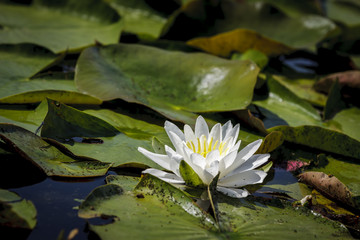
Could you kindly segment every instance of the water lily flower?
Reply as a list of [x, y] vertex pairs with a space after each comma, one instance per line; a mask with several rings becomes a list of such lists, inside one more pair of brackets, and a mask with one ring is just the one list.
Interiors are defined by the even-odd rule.
[[201, 115], [197, 119], [194, 132], [189, 125], [185, 125], [183, 133], [175, 124], [168, 121], [165, 122], [165, 127], [166, 132], [174, 146], [175, 150], [165, 144], [165, 155], [151, 152], [139, 146], [138, 151], [168, 171], [164, 171], [152, 168], [147, 169], [142, 173], [147, 173], [155, 176], [167, 182], [174, 184], [187, 184], [181, 171], [182, 161], [186, 162], [198, 176], [201, 180], [203, 185], [208, 186], [219, 173], [219, 176], [216, 189], [226, 195], [237, 198], [247, 197], [249, 193], [247, 190], [238, 188], [252, 184], [262, 183], [267, 174], [263, 171], [255, 169], [267, 162], [270, 156], [269, 154], [254, 154], [262, 143], [261, 139], [251, 143], [238, 152], [241, 141], [237, 141], [240, 127], [238, 123], [234, 128], [230, 120], [222, 126], [218, 122], [210, 131], [207, 124]]

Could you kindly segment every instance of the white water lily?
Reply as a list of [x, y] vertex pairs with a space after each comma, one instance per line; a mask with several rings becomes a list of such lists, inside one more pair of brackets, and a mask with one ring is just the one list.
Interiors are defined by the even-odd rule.
[[138, 151], [165, 169], [172, 172], [171, 173], [151, 168], [142, 172], [147, 173], [155, 176], [167, 182], [175, 184], [184, 184], [185, 182], [180, 173], [180, 162], [183, 160], [192, 168], [205, 185], [209, 185], [215, 177], [219, 174], [219, 178], [217, 184], [217, 190], [231, 197], [240, 198], [248, 196], [248, 190], [238, 188], [248, 185], [262, 183], [267, 174], [263, 171], [255, 169], [267, 162], [270, 156], [269, 154], [254, 154], [262, 143], [261, 139], [251, 143], [238, 152], [241, 141], [236, 142], [239, 134], [239, 124], [233, 126], [230, 120], [222, 126], [218, 123], [210, 131], [203, 117], [199, 116], [197, 119], [194, 132], [189, 125], [184, 125], [184, 133], [175, 125], [167, 120], [165, 123], [165, 129], [169, 137], [175, 148], [175, 151], [170, 147], [165, 145], [166, 155], [159, 154], [151, 152], [139, 146]]

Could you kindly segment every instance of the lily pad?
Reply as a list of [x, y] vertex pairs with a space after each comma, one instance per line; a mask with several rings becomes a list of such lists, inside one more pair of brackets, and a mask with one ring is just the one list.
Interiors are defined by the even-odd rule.
[[312, 104], [317, 106], [324, 107], [326, 103], [327, 98], [325, 94], [320, 93], [316, 91], [314, 87], [315, 81], [314, 79], [289, 79], [285, 77], [281, 76], [272, 76], [279, 82], [300, 98], [306, 100]]
[[5, 227], [25, 229], [32, 229], [36, 226], [37, 222], [36, 215], [37, 217], [37, 212], [35, 207], [33, 203], [29, 200], [23, 199], [15, 193], [4, 189], [0, 189], [0, 226]]
[[333, 117], [333, 119], [328, 122], [329, 127], [332, 128], [338, 129], [346, 134], [351, 137], [359, 141], [360, 141], [360, 129], [358, 123], [359, 125], [360, 119], [360, 109], [355, 107], [352, 108], [346, 109], [345, 109], [338, 113]]
[[[360, 165], [355, 162], [348, 160], [350, 159], [345, 159], [335, 158], [331, 156], [326, 156], [326, 164], [324, 164], [311, 168], [311, 172], [312, 171], [322, 172], [328, 175], [336, 177], [340, 182], [348, 188], [351, 193], [352, 194], [348, 196], [354, 198], [353, 200], [355, 201], [352, 206], [355, 207], [355, 206], [360, 207], [360, 188], [358, 183], [360, 179], [359, 175], [357, 174], [360, 169]], [[342, 199], [336, 199], [342, 201], [350, 200], [349, 198]], [[337, 186], [332, 186], [333, 190]], [[327, 193], [329, 192], [324, 192]]]
[[243, 53], [248, 50], [253, 49], [261, 52], [268, 56], [274, 56], [288, 53], [292, 51], [293, 49], [279, 42], [270, 39], [265, 37], [258, 33], [252, 30], [244, 29], [238, 29], [227, 32], [218, 34], [214, 36], [210, 37], [203, 37], [192, 39], [186, 42], [188, 45], [199, 48], [209, 53], [219, 56], [224, 57], [228, 57], [234, 52], [238, 52]]
[[25, 103], [35, 103], [40, 102], [48, 97], [51, 97], [58, 100], [62, 100], [67, 103], [80, 104], [100, 104], [101, 100], [95, 98], [78, 92], [72, 80], [45, 78], [33, 78], [34, 75], [40, 71], [57, 62], [60, 58], [43, 48], [32, 45], [24, 44], [19, 45], [0, 45], [0, 82], [2, 86], [0, 90], [0, 103], [22, 104]]
[[102, 1], [98, 0], [86, 1], [88, 0], [71, 0], [64, 2], [41, 0], [35, 0], [31, 6], [0, 3], [0, 25], [2, 25], [0, 32], [0, 44], [7, 44], [31, 43], [46, 47], [55, 53], [67, 51], [77, 51], [87, 46], [94, 45], [96, 41], [100, 42], [104, 44], [116, 43], [119, 39], [121, 28], [121, 23], [120, 18], [116, 11]]
[[220, 221], [223, 221], [233, 233], [228, 233], [228, 239], [237, 239], [241, 238], [246, 239], [287, 239], [291, 238], [304, 239], [320, 238], [321, 239], [352, 239], [351, 235], [341, 225], [320, 216], [315, 216], [308, 209], [302, 208], [295, 209], [290, 203], [283, 201], [258, 198], [249, 198], [238, 200], [223, 197], [219, 197], [218, 208], [220, 212]]
[[335, 24], [330, 20], [319, 15], [307, 14], [303, 14], [293, 17], [288, 15], [275, 5], [258, 2], [229, 0], [218, 2], [207, 3], [207, 1], [201, 0], [194, 0], [185, 5], [170, 18], [161, 38], [170, 39], [187, 40], [201, 36], [211, 36], [240, 28], [253, 30], [266, 37], [282, 43], [293, 48], [314, 48], [315, 44], [324, 39], [325, 37], [336, 29]]
[[[114, 113], [112, 114], [107, 110], [96, 112], [95, 110], [91, 111], [92, 115], [52, 100], [48, 100], [49, 110], [44, 122], [41, 133], [43, 137], [54, 139], [64, 142], [67, 149], [77, 155], [96, 159], [104, 163], [111, 163], [113, 167], [136, 167], [145, 168], [149, 166], [157, 168], [160, 167], [137, 151], [137, 147], [142, 147], [147, 149], [151, 149], [151, 141], [153, 136], [159, 136], [163, 135], [158, 126], [146, 123], [141, 121], [133, 120], [129, 117]], [[101, 116], [108, 121], [105, 121], [96, 116]], [[112, 123], [116, 126], [111, 125]]]
[[353, 158], [360, 159], [360, 142], [342, 133], [335, 131], [316, 126], [301, 126], [297, 127], [283, 126], [276, 126], [268, 130], [271, 131], [280, 131], [284, 134], [285, 140], [290, 142], [299, 144], [307, 146], [321, 150], [334, 153]]
[[[172, 239], [176, 238], [187, 239], [217, 239], [215, 234], [216, 228], [213, 224], [212, 218], [202, 211], [185, 193], [171, 185], [160, 180], [150, 175], [146, 175], [135, 189], [133, 193], [124, 191], [119, 185], [109, 184], [95, 189], [85, 200], [80, 206], [79, 211], [79, 216], [88, 219], [96, 217], [107, 216], [113, 219], [112, 223], [101, 225], [89, 224], [90, 230], [94, 232], [102, 239], [127, 238], [136, 239], [134, 238], [143, 239], [147, 238], [156, 239]], [[131, 208], [131, 213], [128, 212]]]
[[[316, 125], [323, 126], [321, 118], [317, 111], [311, 105], [311, 104], [303, 100], [290, 91], [288, 88], [283, 85], [276, 79], [270, 76], [267, 79], [267, 83], [269, 90], [269, 94], [267, 98], [256, 99], [253, 103], [254, 104], [272, 112], [272, 114], [276, 114], [276, 116], [280, 118], [285, 122], [282, 125], [298, 126], [303, 125]], [[264, 123], [267, 128], [275, 125], [270, 119], [263, 119]]]
[[0, 139], [3, 141], [17, 153], [26, 159], [31, 161], [41, 169], [49, 176], [74, 177], [87, 177], [100, 176], [105, 175], [111, 164], [99, 162], [93, 159], [80, 157], [74, 155], [70, 156], [64, 154], [60, 150], [46, 142], [40, 137], [20, 127], [10, 124], [0, 124]]
[[[186, 53], [169, 51], [138, 45], [117, 44], [104, 47], [94, 47], [84, 50], [80, 56], [77, 65], [75, 79], [77, 87], [82, 91], [103, 100], [108, 100], [120, 98], [130, 102], [140, 103], [152, 108], [173, 119], [182, 119], [184, 114], [188, 116], [194, 112], [227, 111], [241, 109], [245, 107], [250, 103], [252, 96], [257, 74], [259, 70], [254, 63], [247, 61], [231, 61], [201, 53]], [[191, 115], [192, 119], [197, 116]]]
[[158, 38], [161, 32], [161, 31], [167, 20], [167, 17], [162, 14], [149, 6], [146, 0], [137, 0], [133, 1], [121, 0], [109, 0], [109, 4], [120, 14], [123, 25], [123, 30], [129, 32], [134, 33], [140, 35], [145, 35], [149, 36], [153, 38]]

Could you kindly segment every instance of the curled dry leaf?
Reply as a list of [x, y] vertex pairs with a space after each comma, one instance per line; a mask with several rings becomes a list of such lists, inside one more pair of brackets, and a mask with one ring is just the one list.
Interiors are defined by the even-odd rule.
[[347, 205], [355, 208], [357, 204], [352, 197], [353, 195], [349, 189], [339, 179], [332, 175], [328, 175], [322, 172], [315, 172], [311, 171], [307, 172], [298, 175], [300, 182], [304, 183], [313, 187], [320, 192], [326, 196], [332, 199], [343, 203]]
[[360, 71], [356, 70], [351, 70], [353, 71], [348, 71], [331, 74], [319, 80], [314, 86], [315, 90], [321, 92], [329, 93], [330, 90], [333, 83], [338, 79], [342, 93], [345, 97], [357, 97], [360, 92]]

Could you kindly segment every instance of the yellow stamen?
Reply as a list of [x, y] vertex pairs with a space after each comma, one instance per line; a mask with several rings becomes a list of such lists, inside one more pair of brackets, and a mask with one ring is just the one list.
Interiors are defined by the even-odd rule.
[[[200, 153], [201, 149], [200, 139], [198, 138], [197, 137], [198, 143], [198, 149], [197, 153]], [[195, 152], [195, 151], [194, 150], [194, 152]]]

